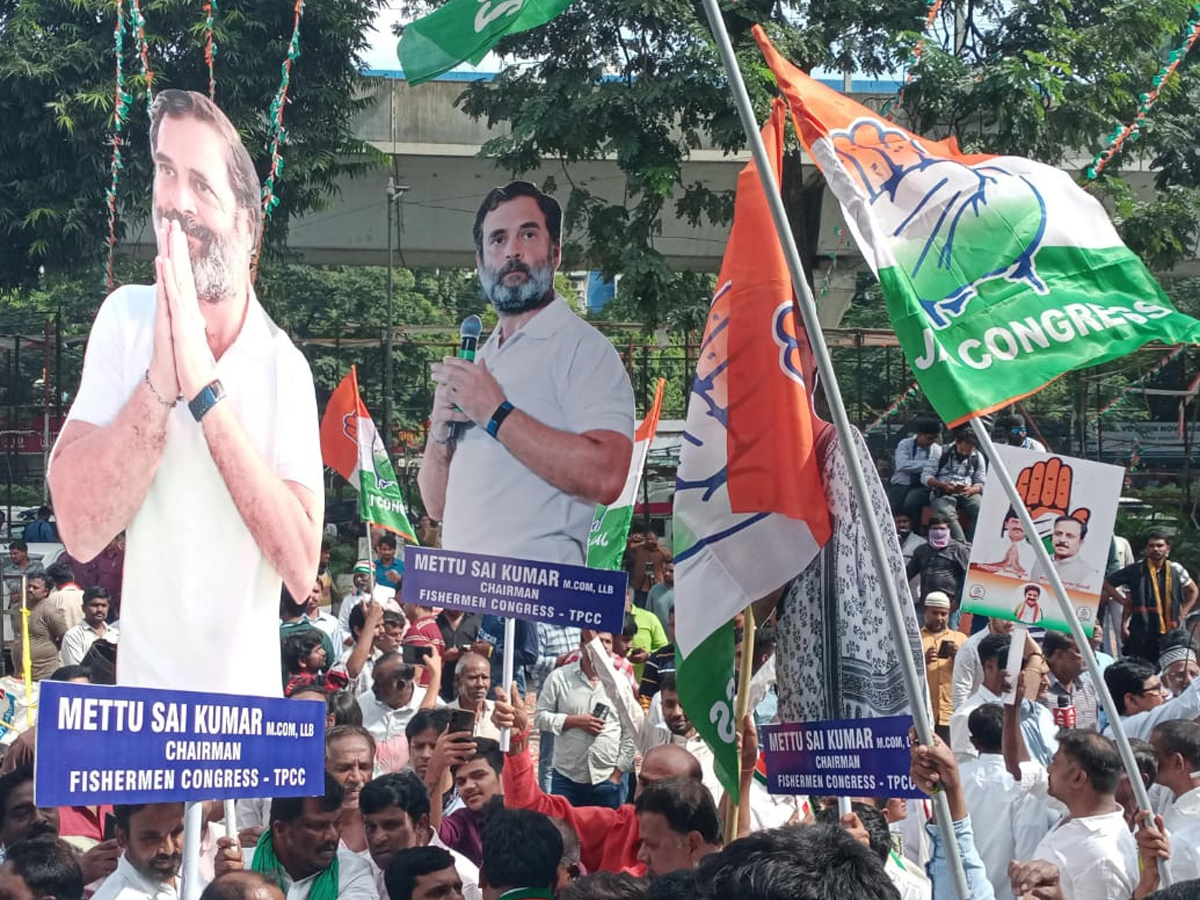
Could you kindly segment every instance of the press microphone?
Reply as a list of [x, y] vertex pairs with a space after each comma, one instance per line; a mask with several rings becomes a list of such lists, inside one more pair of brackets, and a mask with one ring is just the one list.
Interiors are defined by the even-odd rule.
[[[463, 320], [460, 329], [460, 347], [458, 353], [459, 358], [471, 362], [475, 360], [478, 342], [483, 326], [481, 318], [477, 315], [470, 315]], [[450, 436], [452, 440], [456, 441], [460, 439], [470, 423], [466, 422], [451, 422]]]
[[483, 326], [481, 318], [477, 315], [470, 315], [463, 320], [460, 330], [460, 346], [458, 354], [459, 358], [470, 361], [474, 361], [478, 342]]

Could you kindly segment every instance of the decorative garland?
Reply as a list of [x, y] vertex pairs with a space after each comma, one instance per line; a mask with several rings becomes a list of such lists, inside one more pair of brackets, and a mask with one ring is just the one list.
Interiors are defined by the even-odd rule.
[[899, 412], [899, 410], [920, 393], [918, 383], [913, 382], [895, 401], [867, 426], [864, 433], [868, 435], [874, 432], [885, 422]]
[[1187, 34], [1181, 46], [1171, 52], [1166, 63], [1154, 78], [1151, 91], [1140, 95], [1138, 112], [1128, 125], [1117, 127], [1107, 139], [1107, 144], [1096, 156], [1086, 172], [1087, 181], [1092, 181], [1098, 177], [1127, 141], [1133, 143], [1139, 139], [1141, 128], [1159, 97], [1162, 86], [1175, 71], [1200, 36], [1200, 3], [1196, 3], [1189, 17]]
[[1137, 388], [1152, 379], [1162, 371], [1184, 351], [1185, 346], [1181, 345], [1174, 349], [1160, 360], [1146, 373], [1121, 389], [1117, 396], [1099, 410], [1097, 416], [1103, 416], [1127, 400]]
[[140, 8], [140, 0], [130, 0], [131, 4], [130, 18], [131, 26], [131, 31], [136, 37], [145, 84], [147, 113], [150, 114], [153, 102], [153, 72], [149, 64], [149, 55], [148, 46], [145, 36], [145, 21]]
[[839, 225], [834, 228], [833, 232], [839, 239], [837, 244], [834, 249], [830, 252], [830, 265], [823, 277], [818, 294], [821, 299], [827, 296], [833, 275], [836, 269], [838, 256], [839, 253], [846, 243], [846, 227]]
[[283, 161], [279, 151], [280, 145], [287, 141], [287, 133], [283, 125], [283, 119], [290, 82], [290, 74], [294, 61], [300, 56], [299, 31], [305, 0], [296, 0], [294, 11], [294, 26], [286, 57], [281, 67], [281, 81], [270, 107], [269, 115], [272, 126], [271, 159], [271, 167], [263, 188], [263, 205], [265, 217], [269, 217], [280, 201], [274, 192], [275, 179], [282, 173]]
[[895, 109], [903, 104], [904, 92], [915, 77], [915, 70], [920, 61], [929, 32], [943, 4], [943, 0], [929, 0], [925, 19], [920, 38], [914, 48], [912, 63], [908, 68], [904, 82], [894, 97], [885, 102], [881, 108], [881, 113], [889, 122], [893, 120], [893, 114]]
[[122, 63], [125, 14], [121, 0], [115, 0], [116, 20], [114, 31], [115, 76], [114, 105], [115, 124], [111, 140], [112, 150], [110, 169], [111, 179], [106, 194], [106, 203], [108, 210], [108, 255], [106, 269], [106, 289], [111, 291], [114, 283], [114, 262], [116, 241], [117, 191], [123, 164], [121, 152], [122, 132], [128, 117], [131, 98], [124, 88], [124, 76]]
[[209, 99], [215, 101], [215, 84], [214, 59], [217, 52], [217, 48], [214, 37], [214, 18], [218, 11], [218, 0], [206, 0], [203, 6], [205, 17], [205, 58], [208, 70], [209, 80]]
[[287, 140], [287, 133], [283, 125], [283, 118], [290, 81], [290, 74], [293, 63], [300, 56], [299, 31], [305, 0], [296, 0], [294, 11], [294, 26], [286, 58], [281, 67], [281, 81], [269, 111], [272, 135], [271, 146], [271, 166], [262, 190], [262, 201], [264, 213], [264, 228], [260, 231], [258, 247], [255, 252], [252, 268], [256, 273], [265, 230], [265, 220], [269, 218], [280, 200], [274, 191], [275, 181], [282, 173], [283, 161], [279, 146]]

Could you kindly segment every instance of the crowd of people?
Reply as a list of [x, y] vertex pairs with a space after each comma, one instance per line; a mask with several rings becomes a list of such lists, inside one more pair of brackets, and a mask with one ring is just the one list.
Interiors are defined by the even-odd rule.
[[[377, 533], [373, 558], [357, 562], [341, 600], [342, 573], [330, 572], [328, 544], [309, 595], [296, 599], [284, 588], [280, 602], [281, 684], [287, 697], [326, 705], [326, 783], [323, 796], [238, 801], [239, 841], [221, 836], [222, 804], [210, 804], [201, 868], [210, 898], [379, 899], [524, 897], [816, 897], [952, 897], [948, 871], [929, 801], [855, 797], [852, 815], [838, 817], [833, 798], [771, 796], [760, 773], [757, 728], [775, 718], [775, 638], [769, 620], [757, 635], [751, 692], [753, 713], [743, 725], [740, 838], [725, 847], [724, 825], [731, 813], [711, 756], [680, 703], [674, 663], [673, 562], [653, 529], [632, 533], [624, 560], [630, 579], [622, 634], [588, 632], [540, 624], [523, 626], [514, 651], [525, 684], [500, 684], [503, 627], [476, 614], [426, 608], [404, 600], [402, 541]], [[958, 614], [966, 544], [936, 539], [945, 518], [925, 515], [925, 543], [900, 511], [895, 518], [923, 622], [921, 636], [938, 737], [933, 746], [913, 746], [913, 778], [924, 790], [946, 790], [974, 898], [1051, 897], [1125, 899], [1200, 877], [1200, 685], [1188, 574], [1168, 562], [1169, 538], [1150, 536], [1144, 561], [1114, 569], [1109, 588], [1126, 606], [1125, 591], [1156, 595], [1138, 579], [1159, 572], [1180, 600], [1160, 618], [1156, 660], [1144, 658], [1145, 641], [1126, 641], [1113, 659], [1098, 629], [1092, 639], [1157, 809], [1148, 820], [1139, 811], [1075, 640], [1053, 630], [1027, 640], [1016, 685], [1006, 675], [1013, 623]], [[69, 886], [53, 896], [164, 900], [178, 890], [183, 804], [39, 809], [32, 802], [33, 729], [10, 746], [0, 767], [0, 839], [7, 853], [0, 879], [24, 878], [33, 897], [46, 878]], [[119, 629], [104, 587], [78, 588], [69, 559], [41, 572], [6, 573], [7, 591], [24, 584], [32, 611], [55, 611], [35, 678], [112, 683]], [[601, 644], [627, 697], [612, 697], [588, 642]], [[615, 706], [629, 700], [641, 705], [645, 724], [632, 730]], [[424, 540], [437, 543], [437, 524], [420, 519]], [[72, 603], [77, 623], [63, 629], [60, 611]], [[503, 728], [512, 729], [510, 750], [499, 749]], [[1002, 696], [1015, 686], [1016, 705], [1004, 706]]]
[[[576, 900], [702, 898], [717, 900], [945, 900], [957, 896], [950, 859], [962, 859], [970, 900], [1113, 900], [1200, 897], [1200, 671], [1191, 630], [1197, 585], [1170, 557], [1169, 537], [1149, 535], [1144, 561], [1116, 544], [1105, 589], [1109, 662], [1104, 677], [1156, 808], [1139, 810], [1076, 644], [1055, 632], [1021, 644], [1022, 672], [1009, 684], [1010, 626], [963, 616], [960, 595], [988, 464], [966, 430], [942, 446], [940, 426], [922, 425], [898, 447], [891, 496], [921, 629], [937, 738], [911, 744], [911, 780], [928, 796], [942, 791], [951, 822], [940, 832], [927, 798], [857, 797], [844, 815], [833, 797], [774, 796], [766, 788], [757, 730], [804, 690], [794, 615], [764, 615], [752, 650], [749, 713], [729, 730], [739, 732], [737, 805], [715, 775], [715, 759], [681, 703], [674, 642], [673, 561], [651, 528], [631, 535], [625, 559], [629, 582], [620, 634], [520, 622], [508, 639], [502, 619], [422, 606], [404, 593], [404, 549], [391, 533], [373, 534], [349, 573], [331, 571], [332, 546], [318, 550], [323, 490], [314, 393], [308, 364], [253, 297], [251, 260], [262, 213], [256, 173], [234, 127], [204, 95], [162, 89], [151, 106], [157, 285], [124, 286], [107, 299], [92, 327], [81, 385], [46, 473], [65, 545], [88, 564], [63, 557], [40, 574], [15, 543], [3, 590], [29, 611], [31, 677], [75, 682], [185, 688], [324, 704], [324, 779], [311, 796], [243, 798], [231, 823], [221, 802], [205, 804], [198, 866], [206, 900]], [[634, 430], [633, 386], [611, 343], [575, 314], [553, 287], [562, 251], [562, 206], [532, 183], [514, 182], [484, 196], [472, 229], [481, 288], [498, 316], [474, 361], [448, 356], [430, 368], [435, 391], [419, 475], [421, 544], [506, 558], [583, 565], [595, 506], [617, 500], [631, 465]], [[183, 803], [39, 808], [34, 797], [35, 728], [9, 742], [0, 765], [0, 900], [175, 900], [180, 889], [185, 813]], [[1064, 516], [1053, 536], [1068, 561], [1085, 537], [1084, 522]], [[1028, 571], [1020, 530], [1008, 521], [1002, 569]], [[1042, 450], [1016, 419], [1003, 424], [1009, 443]], [[48, 511], [26, 534], [44, 540], [52, 528]]]

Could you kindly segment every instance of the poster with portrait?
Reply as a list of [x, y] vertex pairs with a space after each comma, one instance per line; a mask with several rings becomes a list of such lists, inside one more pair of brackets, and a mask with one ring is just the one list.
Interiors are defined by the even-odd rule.
[[[1037, 529], [1037, 537], [1047, 549], [1085, 631], [1090, 634], [1096, 616], [1124, 473], [1121, 467], [1009, 446], [998, 446], [995, 451], [1012, 476]], [[991, 465], [985, 482], [962, 604], [964, 611], [1067, 632], [1066, 620], [996, 472]]]

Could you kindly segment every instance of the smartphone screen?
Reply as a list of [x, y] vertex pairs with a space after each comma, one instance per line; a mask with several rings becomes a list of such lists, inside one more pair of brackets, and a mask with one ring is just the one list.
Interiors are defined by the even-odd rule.
[[426, 646], [410, 644], [402, 645], [402, 659], [405, 664], [412, 665], [420, 665], [431, 653], [433, 648]]

